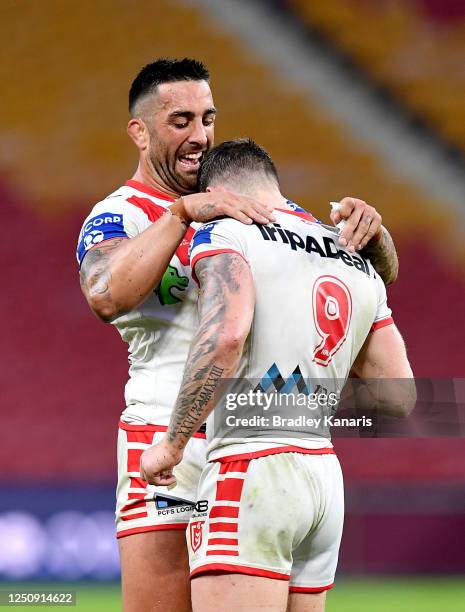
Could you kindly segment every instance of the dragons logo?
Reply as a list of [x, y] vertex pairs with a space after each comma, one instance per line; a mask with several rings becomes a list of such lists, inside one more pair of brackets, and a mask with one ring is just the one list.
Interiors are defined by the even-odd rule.
[[187, 287], [189, 283], [188, 277], [184, 276], [180, 276], [176, 267], [169, 265], [162, 278], [160, 283], [155, 291], [160, 301], [161, 305], [172, 305], [181, 302], [181, 299], [172, 293], [173, 289], [177, 289], [179, 291], [184, 291]]

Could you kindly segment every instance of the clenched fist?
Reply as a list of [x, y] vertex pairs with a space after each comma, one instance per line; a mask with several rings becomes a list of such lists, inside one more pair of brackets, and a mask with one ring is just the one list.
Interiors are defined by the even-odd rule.
[[142, 478], [151, 484], [165, 486], [177, 483], [173, 472], [173, 468], [182, 461], [183, 451], [176, 448], [164, 437], [160, 442], [147, 449], [142, 453], [140, 463], [140, 471]]

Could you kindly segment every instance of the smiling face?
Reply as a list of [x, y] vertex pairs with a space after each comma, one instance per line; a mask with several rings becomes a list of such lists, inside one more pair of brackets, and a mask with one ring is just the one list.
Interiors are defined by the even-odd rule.
[[191, 194], [196, 188], [198, 170], [203, 153], [213, 146], [214, 123], [216, 112], [208, 82], [203, 81], [182, 81], [170, 82], [159, 85], [155, 91], [140, 102], [138, 114], [146, 126], [149, 136], [147, 144], [141, 151], [142, 159], [154, 180], [167, 190], [175, 194]]

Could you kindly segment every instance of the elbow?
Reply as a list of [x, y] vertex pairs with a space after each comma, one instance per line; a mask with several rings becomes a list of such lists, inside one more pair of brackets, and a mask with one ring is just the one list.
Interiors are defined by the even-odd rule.
[[400, 388], [396, 393], [385, 402], [387, 414], [400, 418], [405, 418], [409, 416], [415, 407], [417, 399], [417, 394], [415, 384], [413, 379], [407, 379], [400, 381]]
[[400, 407], [402, 417], [407, 417], [411, 414], [415, 407], [417, 400], [417, 394], [415, 386], [412, 391], [408, 394], [402, 403]]
[[388, 404], [383, 411], [390, 416], [393, 416], [399, 418], [405, 418], [409, 416], [413, 410], [416, 402], [407, 398], [404, 400], [400, 400]]
[[242, 354], [243, 348], [248, 335], [248, 330], [230, 326], [223, 329], [219, 337], [217, 345], [217, 352], [223, 354]]
[[413, 378], [374, 378], [361, 381], [360, 387], [357, 391], [357, 402], [359, 406], [368, 408], [377, 412], [381, 415], [385, 415], [398, 418], [404, 418], [408, 417], [416, 405], [417, 397], [415, 382]]
[[124, 309], [112, 296], [108, 284], [103, 282], [99, 276], [95, 276], [85, 283], [81, 281], [81, 288], [90, 308], [97, 318], [104, 322], [110, 323], [115, 319], [129, 311], [131, 309]]
[[99, 307], [94, 305], [90, 305], [93, 312], [101, 322], [110, 323], [117, 318], [119, 315], [114, 308], [108, 307], [107, 306]]
[[110, 323], [126, 312], [122, 309], [115, 303], [107, 296], [97, 295], [86, 295], [89, 306], [98, 319], [106, 323]]

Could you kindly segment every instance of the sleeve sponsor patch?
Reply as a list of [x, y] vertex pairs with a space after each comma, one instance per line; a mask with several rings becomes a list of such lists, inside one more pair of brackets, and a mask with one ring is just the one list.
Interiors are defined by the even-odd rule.
[[123, 214], [109, 212], [100, 214], [86, 221], [82, 229], [77, 249], [77, 258], [80, 265], [86, 253], [86, 252], [95, 245], [102, 241], [117, 237], [127, 237], [123, 221]]
[[201, 245], [212, 245], [212, 231], [214, 230], [216, 223], [212, 222], [214, 223], [209, 223], [200, 227], [196, 232], [194, 236], [193, 240], [191, 244], [191, 250]]

